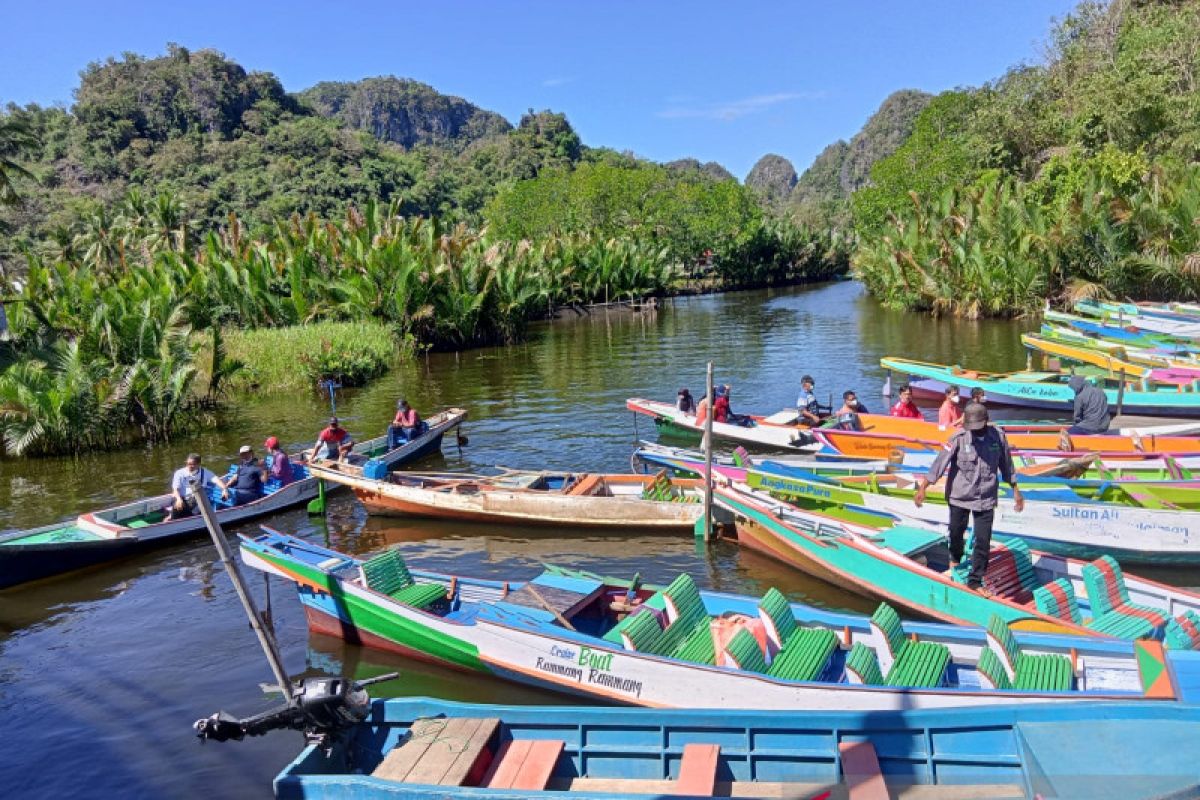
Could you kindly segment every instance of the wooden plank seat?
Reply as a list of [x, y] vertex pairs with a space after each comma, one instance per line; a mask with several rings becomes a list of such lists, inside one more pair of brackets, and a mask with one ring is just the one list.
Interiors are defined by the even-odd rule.
[[501, 747], [480, 785], [488, 788], [533, 791], [542, 791], [546, 789], [565, 744], [563, 740], [543, 740], [522, 739], [506, 741]]
[[425, 608], [446, 597], [446, 588], [440, 584], [417, 583], [413, 578], [404, 560], [397, 549], [391, 548], [362, 563], [361, 568], [362, 582], [364, 586], [387, 595], [398, 602], [418, 608]]
[[1153, 636], [1156, 627], [1149, 621], [1141, 617], [1132, 617], [1117, 613], [1110, 613], [1084, 620], [1079, 609], [1078, 602], [1071, 582], [1065, 578], [1059, 578], [1034, 591], [1034, 604], [1039, 611], [1076, 624], [1082, 624], [1100, 633], [1122, 639], [1135, 639]]
[[500, 721], [494, 718], [432, 718], [415, 720], [406, 737], [388, 753], [372, 773], [374, 777], [400, 782], [452, 786], [472, 785], [480, 781], [491, 763], [491, 744], [499, 729]]
[[[1007, 542], [992, 541], [988, 563], [984, 578], [984, 585], [995, 595], [1022, 604], [1030, 602], [1034, 589], [1039, 585], [1027, 546], [1018, 539]], [[973, 549], [973, 538], [969, 538], [965, 546], [966, 557], [955, 573], [955, 580], [965, 583], [970, 570], [969, 555]]]
[[758, 614], [763, 623], [768, 641], [775, 651], [782, 649], [794, 633], [798, 627], [788, 599], [778, 590], [772, 587], [764, 595], [757, 605]]
[[988, 647], [993, 648], [1014, 688], [1022, 690], [1049, 691], [1069, 691], [1073, 688], [1074, 678], [1070, 660], [1067, 656], [1055, 654], [1027, 654], [1022, 651], [1004, 620], [997, 615], [992, 615], [987, 631]]
[[607, 632], [602, 637], [607, 641], [617, 644], [623, 644], [622, 631], [630, 624], [633, 617], [641, 613], [652, 613], [666, 617], [665, 602], [661, 591], [656, 593], [634, 609], [623, 619], [618, 622]]
[[889, 800], [890, 796], [883, 775], [874, 746], [868, 741], [838, 742], [839, 756], [842, 774], [845, 781], [849, 800]]
[[1156, 630], [1164, 628], [1169, 617], [1166, 613], [1152, 607], [1131, 603], [1121, 568], [1114, 558], [1106, 555], [1084, 566], [1082, 573], [1084, 583], [1094, 614], [1098, 618], [1111, 613], [1115, 613], [1130, 617], [1139, 617], [1150, 622]]
[[1200, 615], [1190, 609], [1168, 621], [1165, 630], [1164, 640], [1168, 647], [1178, 650], [1187, 649], [1200, 649]]
[[883, 654], [876, 653], [886, 677], [886, 684], [892, 686], [936, 687], [943, 684], [947, 667], [951, 661], [950, 651], [945, 645], [937, 643], [913, 641], [905, 637], [899, 617], [895, 610], [882, 602], [870, 619], [870, 625], [877, 638], [882, 642]]
[[716, 655], [715, 650], [715, 644], [710, 625], [701, 625], [696, 627], [691, 635], [679, 648], [674, 654], [676, 658], [686, 661], [710, 665], [715, 664]]
[[663, 594], [668, 622], [665, 628], [659, 655], [675, 655], [701, 629], [708, 630], [711, 619], [705, 607], [698, 588], [691, 576], [685, 573], [680, 575], [663, 590]]
[[884, 685], [884, 678], [876, 651], [872, 648], [860, 642], [854, 642], [847, 657], [845, 666], [848, 680], [851, 684], [872, 685]]
[[720, 745], [690, 743], [685, 745], [681, 761], [679, 774], [674, 793], [687, 796], [710, 797], [714, 795], [716, 788], [717, 771], [719, 763]]
[[658, 471], [653, 478], [643, 489], [641, 495], [642, 499], [656, 501], [668, 501], [673, 499], [674, 488], [667, 474], [667, 470], [665, 468]]

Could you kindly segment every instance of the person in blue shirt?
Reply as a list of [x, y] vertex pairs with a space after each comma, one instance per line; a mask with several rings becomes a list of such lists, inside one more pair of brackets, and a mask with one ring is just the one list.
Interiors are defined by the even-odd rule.
[[801, 421], [813, 425], [818, 425], [823, 421], [820, 411], [820, 407], [814, 392], [815, 382], [811, 375], [805, 374], [801, 380], [801, 391], [797, 399], [796, 405], [799, 410]]

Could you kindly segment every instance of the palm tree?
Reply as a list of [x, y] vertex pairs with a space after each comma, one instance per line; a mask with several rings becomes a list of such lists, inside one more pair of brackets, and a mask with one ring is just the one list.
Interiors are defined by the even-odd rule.
[[27, 169], [19, 164], [18, 160], [27, 152], [40, 145], [40, 141], [33, 131], [26, 119], [10, 115], [0, 118], [0, 205], [16, 206], [23, 202], [15, 187], [14, 178], [21, 178], [36, 181], [36, 177]]

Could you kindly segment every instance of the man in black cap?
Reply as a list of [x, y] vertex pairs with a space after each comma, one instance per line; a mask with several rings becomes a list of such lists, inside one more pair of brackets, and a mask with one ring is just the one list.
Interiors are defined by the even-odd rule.
[[321, 431], [310, 455], [310, 460], [321, 458], [336, 460], [341, 460], [352, 450], [354, 443], [348, 431], [341, 427], [337, 416], [332, 416], [329, 421], [329, 425]]
[[797, 399], [797, 406], [800, 411], [800, 422], [816, 426], [823, 422], [820, 405], [814, 393], [815, 382], [812, 376], [805, 374], [801, 380], [801, 391]]
[[1015, 511], [1022, 512], [1025, 502], [1017, 485], [1017, 478], [1007, 440], [1001, 431], [990, 424], [986, 407], [978, 403], [969, 403], [963, 412], [963, 428], [952, 436], [920, 482], [913, 501], [919, 507], [923, 504], [929, 484], [948, 474], [945, 494], [949, 507], [950, 566], [954, 569], [963, 556], [965, 531], [973, 514], [974, 543], [967, 585], [974, 590], [982, 590], [990, 553], [990, 541], [1001, 476], [1012, 487]]

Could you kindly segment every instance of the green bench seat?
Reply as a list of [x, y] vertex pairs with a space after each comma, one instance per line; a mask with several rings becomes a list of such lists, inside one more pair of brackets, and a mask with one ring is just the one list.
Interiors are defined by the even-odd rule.
[[[636, 609], [610, 629], [602, 638], [614, 644], [622, 644], [622, 631], [636, 613]], [[661, 591], [654, 594], [639, 606], [665, 612], [665, 602]]]
[[887, 659], [879, 658], [888, 686], [936, 687], [942, 685], [951, 657], [948, 647], [939, 643], [912, 641], [905, 637], [898, 614], [887, 603], [881, 603], [871, 618], [870, 623], [873, 630], [882, 643]]
[[1159, 609], [1137, 604], [1131, 602], [1120, 565], [1110, 556], [1103, 556], [1095, 561], [1084, 566], [1082, 575], [1089, 600], [1095, 617], [1100, 618], [1110, 614], [1117, 614], [1145, 619], [1157, 630], [1165, 626], [1169, 616]]
[[872, 648], [860, 642], [855, 642], [852, 646], [846, 660], [846, 669], [848, 678], [851, 683], [867, 685], [884, 685], [884, 679], [876, 651]]
[[1179, 650], [1200, 648], [1200, 615], [1190, 609], [1168, 621], [1165, 631], [1164, 642], [1170, 648]]
[[989, 647], [985, 647], [981, 650], [977, 667], [983, 688], [989, 690], [1011, 690], [1013, 686], [999, 656]]
[[678, 659], [690, 662], [710, 665], [715, 664], [716, 658], [715, 647], [710, 627], [707, 623], [696, 627], [688, 638], [673, 655]]
[[768, 675], [785, 680], [800, 681], [813, 681], [823, 672], [830, 658], [838, 646], [837, 636], [831, 630], [823, 628], [800, 628], [794, 632], [782, 649], [776, 654], [767, 671]]
[[1085, 621], [1082, 617], [1072, 583], [1066, 578], [1060, 578], [1034, 590], [1035, 607], [1041, 612], [1072, 623], [1081, 624], [1098, 632], [1112, 637], [1130, 640], [1154, 636], [1155, 625], [1143, 617], [1128, 616], [1117, 612], [1104, 613]]
[[1053, 654], [1027, 654], [1022, 651], [1004, 620], [997, 615], [992, 615], [987, 631], [989, 648], [993, 648], [1013, 686], [1018, 689], [1037, 691], [1070, 691], [1073, 687], [1073, 673], [1068, 656]]
[[419, 583], [414, 580], [404, 560], [397, 549], [393, 548], [384, 551], [361, 564], [362, 583], [369, 588], [387, 595], [398, 602], [418, 608], [424, 609], [445, 598], [447, 591], [445, 587], [439, 584]]
[[746, 628], [740, 628], [725, 646], [725, 653], [734, 663], [737, 668], [748, 672], [767, 673], [768, 667], [763, 652], [754, 636]]

